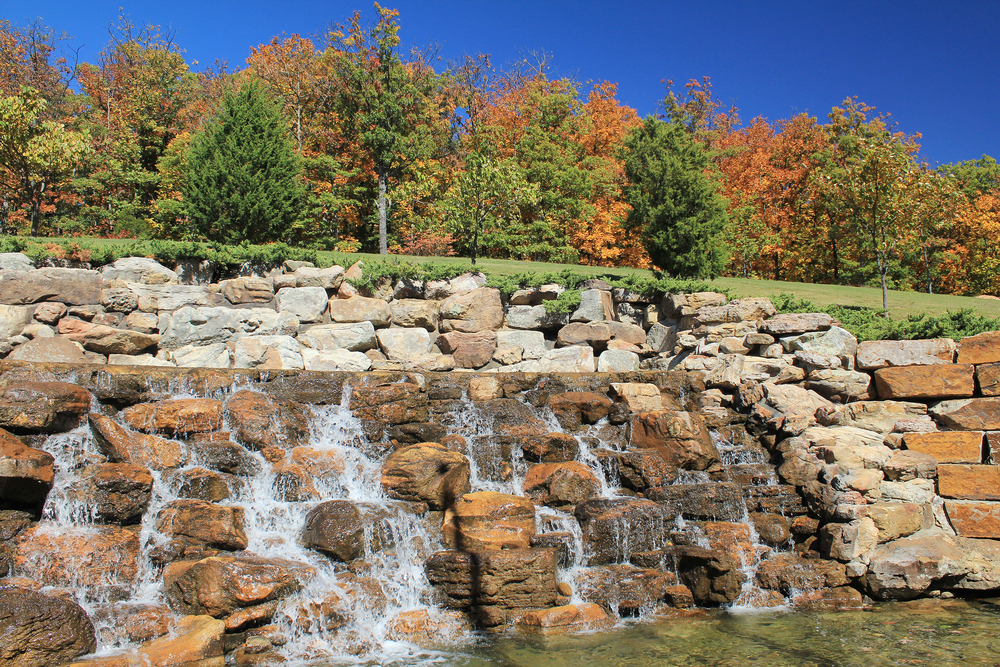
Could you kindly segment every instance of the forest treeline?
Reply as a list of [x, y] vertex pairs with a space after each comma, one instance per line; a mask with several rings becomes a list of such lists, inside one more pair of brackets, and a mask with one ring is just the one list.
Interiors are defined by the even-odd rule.
[[[707, 77], [674, 91], [668, 83], [656, 117], [645, 120], [618, 99], [614, 82], [587, 83], [551, 76], [542, 57], [503, 69], [481, 54], [444, 64], [429, 50], [401, 53], [397, 12], [377, 6], [370, 24], [357, 14], [311, 38], [283, 35], [251, 48], [247, 61], [232, 69], [224, 62], [195, 71], [170, 33], [120, 17], [109, 29], [110, 40], [91, 63], [75, 59], [71, 39], [38, 21], [24, 26], [0, 19], [0, 234], [266, 242], [330, 250], [492, 257], [668, 269], [688, 230], [700, 238], [683, 261], [709, 262], [696, 273], [853, 285], [884, 283], [891, 288], [962, 294], [1000, 293], [1000, 168], [992, 157], [934, 168], [919, 159], [919, 135], [905, 135], [873, 108], [851, 97], [821, 119], [804, 113], [788, 119], [741, 119], [736, 108], [719, 103]], [[269, 175], [252, 171], [247, 149], [279, 166]], [[271, 207], [233, 203], [246, 194], [275, 200]], [[656, 231], [641, 217], [661, 215], [674, 222]], [[204, 196], [228, 187], [232, 201]], [[657, 188], [680, 196], [649, 200]], [[693, 172], [695, 179], [677, 179], [678, 170]]]

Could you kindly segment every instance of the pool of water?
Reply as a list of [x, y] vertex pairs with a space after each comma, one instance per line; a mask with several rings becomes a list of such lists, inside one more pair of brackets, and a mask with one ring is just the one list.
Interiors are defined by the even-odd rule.
[[879, 604], [865, 611], [826, 613], [779, 612], [759, 613], [736, 613], [717, 611], [632, 623], [606, 631], [571, 635], [541, 636], [513, 633], [475, 639], [470, 645], [437, 651], [413, 650], [401, 645], [395, 657], [386, 656], [375, 665], [429, 665], [473, 667], [650, 667], [673, 666], [754, 667], [869, 667], [873, 665], [924, 665], [932, 667], [1000, 665], [1000, 600], [962, 600], [954, 599]]

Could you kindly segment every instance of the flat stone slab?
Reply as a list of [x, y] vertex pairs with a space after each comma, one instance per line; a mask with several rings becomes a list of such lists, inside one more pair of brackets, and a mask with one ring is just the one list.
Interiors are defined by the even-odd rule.
[[980, 364], [1000, 362], [1000, 332], [995, 331], [982, 333], [975, 336], [963, 338], [959, 344], [958, 363]]
[[991, 398], [974, 398], [943, 401], [933, 406], [930, 410], [931, 415], [942, 424], [956, 430], [1000, 430], [1000, 398]]
[[885, 399], [915, 398], [926, 399], [961, 398], [972, 397], [975, 391], [974, 366], [967, 364], [949, 364], [930, 366], [915, 366], [884, 368], [875, 371], [875, 382], [879, 397]]
[[956, 500], [946, 500], [945, 505], [945, 510], [951, 523], [958, 535], [963, 537], [1000, 539], [1000, 502], [987, 502]]
[[1000, 466], [987, 465], [943, 464], [938, 467], [938, 493], [942, 496], [948, 498], [971, 500], [983, 500], [1000, 501]]
[[857, 353], [857, 364], [861, 370], [871, 370], [888, 367], [920, 365], [936, 365], [953, 362], [956, 348], [956, 343], [952, 339], [943, 338], [939, 339], [894, 341], [868, 341], [860, 343]]
[[978, 464], [982, 462], [983, 437], [983, 431], [943, 431], [945, 432], [907, 433], [904, 437], [904, 443], [907, 449], [932, 455], [939, 463], [963, 463]]

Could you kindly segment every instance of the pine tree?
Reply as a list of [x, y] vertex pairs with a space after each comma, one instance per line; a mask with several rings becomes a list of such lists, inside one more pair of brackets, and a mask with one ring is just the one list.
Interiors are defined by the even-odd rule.
[[712, 168], [709, 154], [679, 122], [667, 122], [649, 116], [641, 128], [634, 129], [626, 138], [625, 170], [629, 183], [625, 190], [626, 201], [632, 206], [627, 223], [630, 228], [641, 228], [643, 242], [653, 264], [673, 276], [689, 278], [716, 277], [725, 266], [726, 252], [722, 235], [728, 221], [726, 205], [709, 173]]
[[287, 239], [293, 226], [300, 218], [305, 190], [298, 176], [300, 166], [278, 109], [252, 80], [237, 93], [227, 92], [219, 116], [194, 143], [188, 161], [184, 194], [193, 229], [198, 234], [213, 241], [263, 243]]

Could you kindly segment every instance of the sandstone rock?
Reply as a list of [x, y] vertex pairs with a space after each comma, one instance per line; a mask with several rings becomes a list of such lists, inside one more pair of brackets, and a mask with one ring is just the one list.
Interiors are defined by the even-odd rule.
[[91, 413], [89, 417], [91, 427], [99, 448], [113, 462], [131, 463], [155, 470], [161, 470], [179, 467], [187, 461], [183, 446], [178, 442], [147, 434], [134, 432], [126, 429], [107, 416]]
[[123, 586], [129, 591], [138, 577], [140, 540], [138, 527], [102, 526], [91, 526], [80, 528], [65, 528], [57, 532], [41, 528], [37, 524], [20, 533], [15, 542], [15, 563], [17, 570], [25, 576], [59, 587], [91, 587], [98, 591], [107, 586]]
[[568, 392], [552, 395], [549, 399], [548, 404], [556, 418], [564, 429], [574, 429], [579, 428], [581, 424], [593, 424], [607, 416], [612, 404], [611, 400], [604, 396], [590, 392]]
[[594, 499], [583, 502], [575, 508], [574, 513], [581, 526], [589, 565], [598, 565], [628, 561], [633, 554], [662, 548], [667, 538], [666, 526], [675, 520], [662, 506], [650, 500], [630, 498], [613, 498], [609, 499]]
[[756, 548], [751, 540], [748, 527], [741, 523], [717, 522], [705, 522], [702, 526], [708, 546], [685, 546], [677, 547], [673, 556], [680, 580], [690, 589], [694, 600], [703, 605], [728, 604], [741, 598], [748, 599], [748, 593], [769, 606], [778, 602], [774, 595], [767, 595], [753, 590], [745, 592], [744, 587], [748, 580], [744, 565], [757, 558]]
[[42, 450], [25, 446], [20, 439], [0, 428], [0, 507], [13, 507], [39, 510], [53, 484], [54, 476], [54, 457]]
[[392, 322], [395, 326], [407, 328], [418, 327], [433, 331], [437, 329], [439, 321], [439, 311], [437, 302], [407, 298], [390, 302], [392, 314]]
[[458, 294], [472, 291], [485, 285], [487, 281], [485, 274], [476, 272], [463, 274], [449, 280], [436, 280], [428, 281], [425, 285], [425, 298], [429, 300], [441, 300]]
[[720, 354], [728, 355], [735, 354], [746, 355], [751, 351], [751, 347], [744, 343], [743, 338], [737, 337], [726, 337], [720, 341], [719, 346]]
[[69, 305], [95, 304], [100, 302], [103, 279], [99, 273], [95, 271], [80, 269], [46, 268], [24, 271], [4, 270], [0, 275], [0, 291], [6, 304], [16, 305], [29, 304], [45, 301], [57, 301]]
[[544, 334], [540, 331], [506, 330], [496, 331], [498, 347], [506, 346], [517, 347], [521, 349], [521, 355], [522, 359], [538, 359], [542, 357], [546, 351]]
[[554, 507], [563, 507], [569, 505], [576, 505], [600, 494], [600, 482], [587, 466], [575, 461], [561, 463], [543, 463], [532, 466], [524, 478], [523, 492], [537, 503]]
[[591, 603], [582, 603], [578, 605], [567, 605], [529, 612], [521, 616], [518, 620], [519, 627], [548, 634], [551, 630], [574, 629], [579, 629], [583, 630], [609, 626], [613, 621], [599, 604]]
[[871, 397], [871, 388], [872, 378], [866, 373], [842, 370], [818, 370], [809, 373], [804, 387], [827, 397], [836, 397], [844, 402], [866, 400]]
[[394, 425], [415, 422], [424, 422], [428, 420], [427, 396], [419, 391], [419, 387], [412, 383], [393, 383], [368, 387], [358, 387], [352, 391], [349, 407], [354, 416], [360, 419], [370, 428], [378, 428], [385, 425]]
[[468, 459], [460, 453], [449, 451], [437, 443], [421, 443], [400, 449], [389, 455], [383, 464], [381, 484], [387, 495], [395, 499], [427, 502], [431, 509], [440, 510], [447, 509], [456, 499], [470, 492], [470, 469]]
[[764, 321], [760, 327], [761, 332], [778, 336], [783, 336], [830, 329], [836, 322], [830, 315], [822, 313], [797, 313], [793, 314], [778, 314], [769, 319]]
[[9, 384], [0, 388], [0, 428], [30, 431], [57, 432], [69, 430], [76, 427], [90, 408], [92, 397], [88, 391], [77, 385], [59, 382], [31, 382]]
[[739, 386], [744, 375], [743, 370], [745, 358], [743, 355], [735, 354], [718, 355], [718, 362], [705, 379], [706, 386], [715, 387], [731, 390]]
[[213, 470], [240, 476], [251, 476], [260, 472], [260, 466], [256, 459], [244, 448], [228, 439], [228, 433], [219, 434], [222, 438], [201, 439], [195, 435], [188, 441], [188, 446], [191, 451], [193, 462], [203, 465]]
[[142, 366], [165, 367], [175, 367], [176, 365], [173, 361], [157, 358], [150, 354], [132, 355], [126, 355], [112, 354], [108, 356], [108, 366]]
[[136, 296], [138, 309], [143, 312], [174, 311], [183, 308], [208, 308], [225, 307], [227, 303], [225, 297], [219, 292], [212, 290], [206, 285], [145, 285], [138, 283], [127, 282], [116, 284], [131, 290]]
[[[275, 296], [275, 288], [272, 279], [253, 276], [243, 276], [237, 278], [221, 281], [218, 285], [223, 296], [232, 304], [243, 304], [252, 303], [267, 304], [271, 303]], [[326, 297], [324, 290], [323, 295], [323, 305], [325, 308]]]
[[207, 616], [192, 616], [184, 616], [178, 623], [171, 635], [155, 639], [137, 648], [134, 653], [97, 658], [74, 664], [69, 667], [223, 667], [225, 660], [223, 656], [224, 649], [225, 623]]
[[[39, 322], [46, 324], [54, 324], [65, 315], [68, 309], [64, 304], [57, 302], [46, 302], [40, 304], [34, 308], [33, 314], [33, 318]], [[10, 306], [0, 307], [0, 314], [7, 313], [7, 318], [11, 312], [19, 314], [23, 312], [20, 307]], [[14, 334], [9, 334], [0, 329], [0, 337], [4, 337]], [[5, 315], [0, 315], [0, 322], [4, 319]]]
[[980, 392], [984, 396], [1000, 396], [1000, 363], [993, 363], [980, 365], [976, 367], [976, 382]]
[[266, 395], [248, 390], [242, 390], [233, 394], [224, 404], [224, 415], [238, 442], [253, 450], [260, 450], [270, 447], [279, 447], [290, 448], [304, 444], [309, 436], [308, 422], [302, 409], [289, 401], [278, 400]]
[[229, 344], [232, 348], [233, 368], [291, 369], [304, 369], [304, 363], [300, 346], [297, 340], [291, 336], [283, 335], [260, 335], [243, 337]]
[[870, 562], [876, 545], [878, 541], [879, 533], [872, 519], [867, 516], [849, 523], [828, 523], [820, 529], [821, 552], [827, 557], [847, 563], [854, 561], [858, 561], [866, 565]]
[[597, 372], [630, 372], [639, 370], [639, 364], [640, 360], [639, 355], [631, 351], [608, 349], [601, 353], [597, 365]]
[[504, 321], [504, 313], [499, 290], [494, 288], [481, 287], [471, 291], [448, 297], [440, 304], [441, 328], [442, 332], [457, 331], [465, 333], [475, 333], [483, 331], [493, 331], [500, 328]]
[[688, 520], [729, 521], [738, 521], [743, 519], [745, 511], [740, 489], [735, 483], [729, 482], [714, 483], [670, 484], [656, 488], [647, 489], [645, 496], [661, 504]]
[[549, 463], [572, 461], [576, 458], [579, 452], [579, 443], [576, 438], [568, 434], [555, 432], [530, 437], [525, 439], [522, 445], [525, 458], [531, 461]]
[[883, 543], [913, 534], [920, 530], [923, 524], [923, 510], [918, 504], [912, 503], [888, 502], [879, 502], [867, 507], [867, 514], [873, 521], [878, 531], [878, 542]]
[[805, 559], [796, 554], [773, 554], [761, 563], [757, 570], [757, 582], [765, 589], [779, 591], [785, 595], [791, 595], [793, 592], [843, 586], [849, 583], [845, 566], [840, 562], [817, 559]]
[[891, 432], [899, 421], [921, 416], [926, 414], [927, 407], [921, 403], [890, 401], [860, 401], [848, 404], [836, 411], [829, 420], [822, 422], [829, 425], [849, 426], [861, 428], [884, 434]]
[[1000, 500], [1000, 467], [988, 465], [943, 464], [938, 466], [938, 492], [942, 497], [972, 500], [986, 500], [995, 501]]
[[135, 331], [119, 329], [103, 325], [97, 325], [70, 318], [63, 318], [59, 323], [59, 333], [68, 338], [83, 345], [85, 349], [104, 354], [136, 354], [158, 343], [160, 337], [156, 334], [146, 334]]
[[681, 317], [694, 315], [699, 308], [711, 306], [724, 306], [727, 302], [726, 296], [720, 293], [708, 292], [699, 292], [688, 294], [666, 294], [661, 302], [662, 309], [666, 317], [676, 319]]
[[332, 500], [317, 505], [307, 514], [303, 531], [303, 542], [306, 546], [343, 561], [348, 562], [363, 557], [366, 553], [366, 526], [363, 509], [359, 504], [346, 500]]
[[102, 267], [99, 271], [105, 281], [110, 282], [114, 280], [119, 280], [150, 285], [177, 284], [180, 280], [175, 272], [152, 259], [141, 257], [118, 258], [114, 263]]
[[167, 565], [163, 574], [165, 596], [172, 609], [180, 613], [205, 614], [220, 618], [240, 609], [283, 598], [299, 590], [304, 582], [316, 574], [312, 567], [295, 561], [246, 555], [236, 556], [211, 557], [195, 562], [177, 562]]
[[219, 502], [227, 499], [234, 495], [242, 487], [242, 481], [233, 475], [214, 471], [199, 467], [180, 470], [172, 481], [179, 486], [175, 494], [181, 498], [200, 500], [210, 502]]
[[121, 414], [124, 422], [132, 429], [154, 433], [162, 433], [170, 435], [208, 432], [222, 430], [222, 402], [214, 399], [200, 398], [189, 399], [170, 399], [153, 403], [138, 404], [125, 409]]
[[964, 338], [960, 341], [957, 360], [958, 364], [983, 364], [1000, 362], [1000, 332], [995, 331], [982, 333], [974, 336]]
[[[610, 460], [614, 462], [611, 468], [617, 468], [617, 472], [621, 486], [641, 492], [645, 492], [652, 487], [659, 487], [673, 483], [678, 478], [678, 469], [666, 462], [661, 454], [657, 450], [636, 449], [618, 453]], [[602, 461], [602, 466], [607, 466], [609, 462]]]
[[21, 667], [43, 667], [65, 663], [76, 657], [96, 650], [96, 639], [93, 625], [84, 610], [76, 603], [61, 597], [45, 595], [29, 589], [3, 585], [0, 589], [0, 637], [4, 637], [0, 649], [0, 664]]
[[[571, 346], [547, 351], [538, 361], [522, 362], [522, 364], [533, 364], [530, 368], [521, 369], [529, 372], [548, 373], [592, 373], [596, 370], [593, 348], [586, 346]], [[516, 365], [507, 368], [515, 369]]]
[[326, 291], [320, 287], [303, 287], [291, 288], [287, 287], [279, 290], [276, 295], [278, 311], [282, 313], [288, 313], [302, 322], [314, 322], [320, 320], [326, 310], [329, 301]]
[[514, 305], [508, 310], [505, 316], [505, 323], [507, 327], [520, 330], [545, 330], [556, 329], [569, 323], [569, 315], [565, 313], [548, 313], [544, 306], [522, 306]]
[[490, 362], [497, 345], [497, 334], [491, 331], [487, 331], [476, 333], [462, 333], [457, 331], [443, 334], [437, 338], [436, 343], [443, 353], [454, 355], [456, 365], [461, 368], [479, 368]]
[[913, 599], [945, 581], [954, 582], [959, 581], [977, 567], [981, 567], [980, 574], [987, 574], [991, 568], [978, 554], [970, 553], [969, 540], [962, 540], [938, 530], [923, 530], [913, 535], [880, 545], [876, 548], [864, 580], [869, 593], [875, 598], [885, 600]]
[[956, 346], [952, 339], [940, 339], [892, 341], [868, 341], [860, 343], [857, 353], [857, 362], [860, 369], [870, 370], [888, 367], [920, 365], [938, 365], [953, 362]]
[[305, 370], [318, 371], [362, 372], [370, 369], [372, 365], [372, 360], [362, 352], [352, 352], [345, 349], [335, 349], [327, 351], [321, 351], [306, 347], [301, 349], [301, 353]]
[[660, 392], [656, 385], [641, 383], [611, 383], [610, 387], [615, 400], [626, 404], [631, 412], [646, 412], [659, 411], [662, 407]]
[[244, 525], [244, 510], [240, 507], [223, 506], [201, 500], [183, 499], [167, 503], [157, 517], [157, 530], [169, 536], [188, 538], [214, 548], [234, 551], [246, 549], [248, 543]]
[[273, 335], [294, 335], [298, 328], [298, 320], [289, 314], [262, 308], [232, 309], [226, 308], [201, 308], [183, 307], [167, 316], [165, 325], [160, 327], [162, 332], [160, 343], [161, 349], [174, 350], [189, 345], [205, 346], [236, 340], [248, 335], [260, 336]]
[[12, 252], [10, 253], [0, 253], [0, 271], [30, 271], [36, 269], [30, 258], [24, 254], [19, 252]]
[[766, 402], [786, 417], [801, 416], [811, 420], [820, 408], [830, 407], [832, 403], [815, 392], [793, 385], [764, 384]]
[[702, 306], [694, 312], [695, 320], [698, 324], [711, 324], [731, 322], [750, 321], [765, 319], [776, 314], [776, 310], [768, 298], [744, 298], [734, 300], [725, 305], [711, 306]]
[[940, 463], [973, 463], [977, 464], [982, 462], [983, 442], [983, 433], [979, 431], [951, 431], [947, 432], [919, 433], [908, 433], [904, 436], [903, 441], [907, 449], [931, 455]]
[[362, 352], [377, 348], [378, 344], [374, 327], [369, 321], [355, 323], [320, 325], [309, 327], [297, 337], [300, 344], [323, 352], [342, 349], [357, 352]]
[[217, 343], [204, 346], [189, 345], [173, 350], [170, 356], [178, 367], [217, 368], [230, 368], [232, 361], [232, 355], [225, 343]]
[[962, 537], [977, 538], [1000, 539], [1000, 503], [992, 502], [961, 500], [947, 500], [944, 504], [948, 519], [958, 535]]
[[[30, 324], [32, 317], [32, 312], [36, 309], [30, 306], [0, 305], [0, 340], [11, 338], [20, 334], [26, 325]], [[57, 307], [61, 306], [65, 313], [65, 306], [62, 304], [41, 304], [38, 308], [55, 306]]]
[[303, 266], [295, 269], [293, 274], [295, 281], [295, 287], [320, 287], [326, 290], [337, 290], [344, 281], [346, 272], [344, 268], [340, 266], [334, 266], [323, 269], [318, 269], [314, 267]]
[[581, 292], [581, 302], [577, 308], [570, 316], [570, 322], [587, 322], [610, 321], [615, 319], [614, 306], [610, 292], [597, 289], [589, 289]]
[[388, 358], [395, 361], [417, 361], [426, 355], [430, 349], [431, 343], [427, 330], [420, 328], [392, 328], [380, 330], [376, 333], [381, 348]]
[[883, 368], [875, 371], [875, 383], [880, 397], [885, 399], [912, 398], [930, 399], [971, 397], [975, 392], [974, 367], [970, 365], [945, 364], [930, 366], [914, 366]]
[[884, 500], [893, 500], [921, 505], [930, 503], [936, 495], [934, 480], [929, 479], [917, 478], [903, 482], [894, 482], [886, 481], [882, 483], [881, 487]]
[[943, 401], [933, 406], [930, 411], [931, 415], [940, 423], [956, 430], [1000, 430], [1000, 398], [975, 398]]
[[695, 413], [672, 411], [658, 411], [637, 414], [633, 418], [630, 445], [636, 448], [657, 450], [670, 465], [689, 470], [706, 470], [720, 462], [720, 456], [712, 441], [703, 419]]
[[426, 578], [443, 594], [446, 606], [453, 608], [486, 607], [498, 607], [502, 609], [534, 609], [551, 606], [557, 597], [555, 550], [549, 549], [505, 549], [478, 551], [449, 551], [437, 552], [428, 559], [425, 565]]
[[531, 538], [536, 532], [534, 507], [530, 500], [517, 496], [487, 491], [466, 494], [457, 499], [446, 511], [441, 530], [445, 543], [452, 548], [464, 551], [488, 551], [506, 549], [525, 549], [529, 547]]
[[590, 344], [596, 351], [604, 350], [612, 339], [639, 345], [646, 343], [646, 335], [641, 327], [619, 322], [594, 322], [592, 323], [572, 323], [560, 329], [557, 341], [559, 345], [571, 345]]
[[643, 568], [628, 564], [615, 564], [589, 568], [579, 575], [579, 596], [611, 609], [622, 616], [638, 616], [655, 612], [660, 606], [686, 607], [693, 606], [693, 599], [690, 590], [679, 584], [675, 573], [651, 568]]
[[127, 463], [97, 463], [85, 469], [84, 475], [87, 485], [92, 487], [88, 500], [92, 505], [94, 514], [99, 520], [125, 525], [138, 523], [148, 508], [152, 495], [154, 479], [146, 468]]
[[886, 478], [891, 481], [907, 481], [918, 478], [927, 479], [933, 479], [938, 470], [937, 461], [932, 456], [919, 452], [906, 450], [894, 452], [883, 466]]

